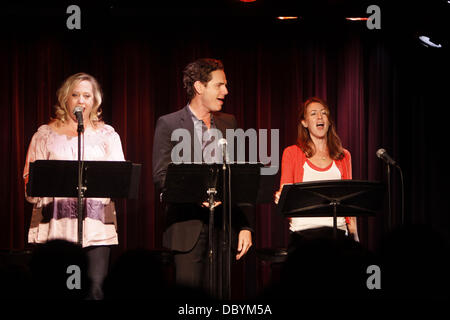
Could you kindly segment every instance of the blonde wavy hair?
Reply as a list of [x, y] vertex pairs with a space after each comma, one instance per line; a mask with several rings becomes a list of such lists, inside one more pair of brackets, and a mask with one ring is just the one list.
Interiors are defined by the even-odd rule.
[[94, 101], [92, 109], [89, 117], [91, 122], [94, 126], [101, 121], [101, 115], [102, 111], [100, 106], [102, 102], [102, 93], [101, 88], [97, 80], [92, 76], [86, 73], [77, 73], [67, 78], [60, 87], [57, 92], [57, 96], [58, 102], [55, 106], [55, 117], [51, 120], [57, 122], [57, 125], [64, 123], [69, 119], [69, 111], [67, 105], [67, 101], [68, 97], [74, 86], [82, 81], [88, 81], [91, 83], [93, 90]]

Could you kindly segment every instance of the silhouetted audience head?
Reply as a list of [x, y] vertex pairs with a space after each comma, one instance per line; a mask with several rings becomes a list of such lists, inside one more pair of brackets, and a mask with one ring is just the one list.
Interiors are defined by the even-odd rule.
[[29, 254], [28, 252], [18, 252], [14, 253], [8, 252], [2, 252], [0, 256], [0, 300], [11, 299], [19, 299], [30, 298], [30, 290], [31, 274], [28, 266]]
[[450, 259], [450, 249], [448, 243], [438, 233], [429, 226], [425, 225], [410, 225], [397, 228], [385, 236], [380, 247], [380, 257], [382, 261], [381, 269], [382, 273], [382, 286], [383, 296], [389, 298], [417, 298], [421, 299], [426, 298], [449, 298], [450, 278], [449, 272], [450, 268], [449, 257]]
[[374, 257], [357, 242], [352, 239], [345, 237], [344, 233], [338, 233], [337, 238], [333, 238], [333, 228], [324, 227], [315, 229], [306, 230], [299, 233], [292, 234], [288, 257], [281, 271], [280, 284], [274, 287], [268, 294], [270, 298], [289, 299], [332, 299], [363, 298], [369, 295], [366, 282], [368, 276], [366, 272], [368, 265], [374, 264]]
[[[263, 298], [290, 299], [309, 299], [408, 298], [448, 298], [450, 285], [450, 248], [448, 243], [428, 225], [410, 225], [398, 228], [386, 234], [376, 255], [372, 255], [357, 242], [339, 233], [336, 240], [333, 236], [333, 229], [328, 227], [308, 230], [292, 234], [288, 257], [281, 270], [280, 282], [267, 291]], [[21, 263], [14, 263], [8, 254], [8, 261], [0, 259], [0, 278], [2, 285], [0, 296], [4, 298], [61, 299], [86, 299], [90, 283], [87, 274], [87, 259], [85, 251], [78, 245], [62, 240], [54, 240], [38, 246], [33, 250], [29, 264], [21, 257]], [[104, 299], [165, 299], [185, 301], [212, 301], [211, 297], [201, 290], [176, 286], [167, 271], [173, 265], [170, 261], [171, 253], [138, 249], [128, 251], [121, 255], [114, 264], [104, 283]], [[381, 290], [368, 290], [367, 281], [370, 275], [366, 269], [372, 265], [380, 266], [381, 275]]]
[[143, 249], [136, 249], [127, 251], [121, 255], [113, 265], [111, 270], [104, 282], [103, 288], [105, 299], [139, 299], [162, 298], [166, 293], [166, 279], [163, 267], [163, 262], [160, 255], [155, 252]]
[[[450, 284], [450, 246], [440, 234], [427, 225], [406, 225], [395, 229], [384, 236], [376, 254], [372, 254], [366, 250], [358, 243], [340, 234], [337, 239], [333, 239], [331, 228], [321, 228], [308, 230], [292, 236], [288, 258], [281, 270], [280, 283], [273, 286], [266, 294], [267, 298], [294, 299], [320, 298], [339, 299], [373, 299], [448, 299]], [[380, 270], [376, 288], [369, 289], [374, 271], [368, 266], [375, 266]]]
[[187, 287], [179, 286], [174, 283], [174, 268], [172, 252], [166, 251], [139, 249], [133, 249], [125, 252], [114, 262], [110, 272], [106, 278], [103, 285], [104, 299], [130, 299], [134, 300], [139, 299], [163, 300], [168, 299], [174, 301], [204, 301], [210, 298], [203, 290]]
[[33, 252], [30, 264], [30, 268], [32, 279], [32, 284], [33, 298], [42, 299], [85, 299], [89, 288], [89, 280], [87, 274], [87, 258], [85, 252], [81, 247], [74, 243], [63, 240], [53, 240], [44, 244], [37, 246]]

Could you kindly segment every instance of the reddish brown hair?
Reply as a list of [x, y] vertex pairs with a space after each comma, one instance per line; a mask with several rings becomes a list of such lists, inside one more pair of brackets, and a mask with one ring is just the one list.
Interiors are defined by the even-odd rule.
[[299, 111], [298, 130], [297, 143], [302, 150], [308, 158], [312, 157], [315, 153], [315, 149], [314, 144], [310, 136], [309, 130], [302, 125], [302, 120], [305, 120], [306, 112], [307, 108], [310, 104], [314, 102], [319, 103], [326, 108], [329, 124], [329, 128], [327, 134], [327, 145], [330, 157], [335, 160], [341, 160], [344, 156], [344, 150], [340, 139], [336, 132], [334, 124], [330, 116], [330, 111], [329, 107], [325, 101], [317, 97], [313, 97], [306, 100], [300, 107]]

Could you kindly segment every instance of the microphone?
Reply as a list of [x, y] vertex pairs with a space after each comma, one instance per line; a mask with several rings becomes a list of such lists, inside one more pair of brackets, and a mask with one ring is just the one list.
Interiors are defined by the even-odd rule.
[[76, 106], [74, 109], [73, 113], [74, 113], [77, 119], [78, 123], [78, 132], [82, 132], [84, 131], [83, 116], [83, 110], [84, 108], [80, 106]]
[[383, 148], [382, 148], [378, 150], [377, 150], [376, 154], [378, 158], [382, 159], [385, 162], [389, 165], [392, 165], [398, 167], [397, 163], [388, 155], [387, 151]]
[[218, 144], [222, 149], [223, 163], [225, 164], [229, 162], [227, 150], [227, 140], [225, 138], [221, 138], [220, 140], [219, 138]]

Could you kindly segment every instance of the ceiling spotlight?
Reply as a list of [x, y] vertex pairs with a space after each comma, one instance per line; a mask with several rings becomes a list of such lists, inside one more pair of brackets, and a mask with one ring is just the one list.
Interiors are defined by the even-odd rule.
[[369, 19], [366, 17], [347, 17], [346, 20], [353, 21], [366, 21]]
[[429, 37], [425, 36], [419, 36], [419, 39], [424, 46], [428, 47], [441, 48], [442, 46], [441, 44], [437, 44], [431, 41]]
[[280, 20], [297, 20], [298, 18], [298, 16], [278, 16], [277, 19]]

